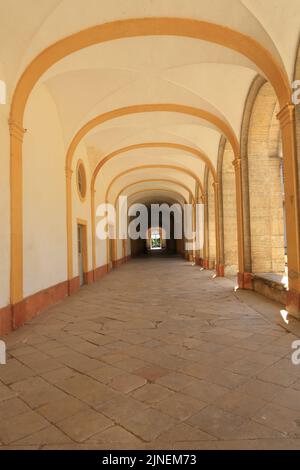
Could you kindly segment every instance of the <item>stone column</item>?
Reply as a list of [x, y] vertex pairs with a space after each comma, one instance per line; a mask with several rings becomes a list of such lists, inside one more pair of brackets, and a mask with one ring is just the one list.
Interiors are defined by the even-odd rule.
[[216, 181], [214, 181], [213, 186], [214, 190], [215, 206], [215, 224], [216, 246], [216, 272], [217, 276], [223, 277], [224, 275], [224, 265], [221, 261], [221, 256], [220, 258], [221, 250], [221, 243], [220, 220], [220, 210], [219, 183]]
[[244, 229], [243, 206], [242, 176], [241, 171], [241, 158], [235, 158], [233, 162], [232, 161], [235, 171], [236, 195], [237, 224], [237, 231], [238, 253], [238, 287], [245, 289], [252, 289], [252, 273], [246, 272], [245, 273], [244, 253]]
[[208, 217], [208, 196], [207, 191], [203, 194], [202, 198], [202, 202], [204, 205], [204, 239], [203, 260], [203, 266], [205, 269], [209, 269], [209, 241], [208, 222], [209, 218]]
[[95, 191], [94, 186], [91, 182], [91, 226], [92, 246], [92, 262], [93, 276], [93, 280], [95, 281], [97, 276], [96, 275], [96, 237], [95, 216], [95, 197], [96, 189]]

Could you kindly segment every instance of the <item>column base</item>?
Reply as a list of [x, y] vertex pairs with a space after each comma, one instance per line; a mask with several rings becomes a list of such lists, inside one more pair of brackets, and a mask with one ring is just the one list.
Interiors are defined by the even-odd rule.
[[217, 264], [216, 267], [216, 275], [219, 277], [224, 277], [224, 265], [222, 264]]
[[300, 318], [300, 294], [299, 292], [292, 289], [291, 289], [287, 291], [287, 304], [286, 308], [289, 314], [290, 315], [299, 320]]
[[98, 281], [100, 279], [105, 275], [108, 273], [108, 266], [107, 264], [96, 268], [94, 271], [94, 281]]
[[71, 295], [80, 289], [80, 280], [79, 276], [73, 278], [68, 280], [68, 293], [69, 297]]
[[238, 287], [241, 289], [253, 290], [253, 274], [248, 272], [238, 272], [237, 275]]
[[89, 284], [93, 283], [94, 281], [94, 273], [93, 271], [89, 271], [84, 273], [84, 283], [88, 285]]
[[195, 264], [199, 266], [203, 266], [203, 259], [201, 257], [197, 256], [195, 258]]
[[203, 259], [203, 268], [205, 269], [209, 269], [209, 260], [207, 259]]

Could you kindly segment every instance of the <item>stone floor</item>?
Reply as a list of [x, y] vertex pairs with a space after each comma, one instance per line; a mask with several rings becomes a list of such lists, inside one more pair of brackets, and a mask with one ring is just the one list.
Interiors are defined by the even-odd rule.
[[232, 280], [211, 277], [213, 272], [203, 271], [180, 258], [133, 260], [96, 283], [83, 288], [76, 294], [50, 309], [23, 327], [7, 336], [8, 364], [0, 367], [0, 448], [93, 449], [163, 449], [167, 448], [232, 449], [300, 448], [300, 367], [291, 363], [291, 343], [296, 337], [276, 324], [275, 319], [280, 307], [253, 293], [244, 296], [234, 292]]

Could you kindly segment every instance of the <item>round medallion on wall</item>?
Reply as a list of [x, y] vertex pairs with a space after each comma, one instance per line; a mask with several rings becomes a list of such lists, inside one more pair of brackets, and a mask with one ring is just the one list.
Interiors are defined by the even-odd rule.
[[86, 193], [86, 186], [87, 188], [86, 179], [86, 174], [83, 162], [80, 159], [77, 164], [77, 188], [79, 196], [82, 201], [85, 199]]

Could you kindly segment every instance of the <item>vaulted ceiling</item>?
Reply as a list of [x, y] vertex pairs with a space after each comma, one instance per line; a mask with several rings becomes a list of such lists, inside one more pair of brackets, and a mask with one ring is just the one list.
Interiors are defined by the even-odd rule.
[[[105, 192], [114, 178], [115, 182], [110, 191], [110, 197], [114, 198], [124, 186], [135, 183], [128, 191], [136, 194], [144, 188], [146, 194], [150, 189], [148, 180], [153, 180], [150, 187], [157, 188], [157, 197], [167, 197], [165, 190], [173, 200], [176, 191], [188, 199], [187, 191], [174, 182], [167, 182], [167, 178], [181, 182], [194, 193], [196, 181], [191, 172], [203, 181], [205, 163], [191, 153], [176, 148], [138, 146], [149, 143], [170, 143], [189, 147], [205, 154], [216, 168], [218, 146], [222, 132], [216, 124], [182, 111], [184, 107], [199, 109], [209, 113], [226, 124], [239, 140], [244, 105], [252, 80], [261, 70], [245, 56], [227, 47], [202, 40], [177, 36], [150, 35], [119, 39], [94, 45], [73, 53], [55, 63], [40, 78], [36, 86], [46, 86], [55, 102], [60, 119], [66, 150], [78, 130], [95, 117], [112, 111], [139, 105], [149, 105], [147, 112], [136, 112], [112, 118], [90, 129], [83, 139], [92, 172], [99, 161], [117, 150], [130, 146], [137, 146], [134, 150], [121, 153], [104, 165], [98, 183], [105, 187]], [[50, 0], [11, 0], [7, 2], [0, 0], [0, 75], [8, 81], [10, 98], [21, 74], [37, 55], [57, 41], [92, 26], [124, 19], [152, 17], [175, 17], [206, 21], [227, 27], [253, 38], [266, 49], [283, 68], [291, 80], [299, 35], [300, 15], [299, 0], [194, 0]], [[178, 110], [171, 108], [159, 109], [159, 105], [178, 105]], [[180, 171], [180, 167], [189, 170], [190, 174]], [[130, 170], [142, 164], [142, 169]]]

